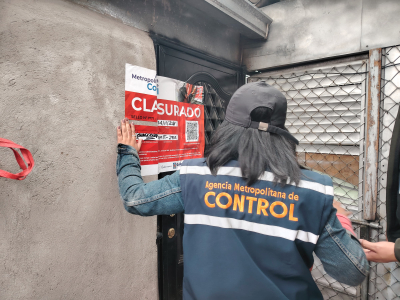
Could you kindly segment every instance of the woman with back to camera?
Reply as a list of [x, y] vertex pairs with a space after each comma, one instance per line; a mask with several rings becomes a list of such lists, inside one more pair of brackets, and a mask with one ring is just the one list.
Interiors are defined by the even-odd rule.
[[140, 165], [138, 153], [142, 141], [136, 141], [134, 127], [124, 119], [118, 129], [118, 144], [117, 173], [121, 197], [127, 212], [144, 216], [184, 213], [184, 224], [183, 248], [185, 260], [183, 286], [183, 300], [260, 299], [323, 299], [320, 291], [312, 278], [310, 270], [313, 264], [313, 251], [319, 257], [327, 273], [340, 282], [358, 286], [365, 278], [370, 268], [344, 210], [339, 205], [340, 215], [333, 206], [333, 190], [332, 181], [328, 176], [301, 169], [296, 159], [295, 148], [298, 142], [285, 128], [287, 103], [283, 93], [263, 82], [245, 84], [235, 92], [229, 103], [224, 121], [215, 132], [205, 158], [183, 161], [181, 169], [173, 174], [162, 179], [145, 184], [140, 174]]

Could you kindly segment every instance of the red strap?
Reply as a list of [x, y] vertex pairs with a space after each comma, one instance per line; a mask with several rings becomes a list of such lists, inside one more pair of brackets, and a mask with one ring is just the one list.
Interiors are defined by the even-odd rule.
[[341, 224], [344, 229], [348, 231], [355, 237], [356, 237], [356, 235], [353, 229], [352, 224], [350, 220], [347, 216], [337, 213], [336, 215]]
[[[23, 180], [31, 171], [34, 166], [34, 161], [30, 151], [23, 147], [9, 140], [2, 138], [0, 138], [0, 147], [7, 147], [11, 149], [14, 153], [14, 155], [22, 171], [16, 174], [10, 173], [6, 171], [0, 169], [0, 177], [3, 177], [18, 180]], [[13, 148], [21, 149], [20, 150], [22, 155], [25, 160], [25, 162], [24, 161], [18, 152], [14, 149]], [[26, 161], [27, 165], [25, 164]]]

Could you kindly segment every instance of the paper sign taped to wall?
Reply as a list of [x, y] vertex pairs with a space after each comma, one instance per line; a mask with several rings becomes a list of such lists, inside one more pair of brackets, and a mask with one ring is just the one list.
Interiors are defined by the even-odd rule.
[[202, 86], [196, 86], [177, 80], [159, 76], [155, 76], [155, 71], [127, 64], [126, 68], [125, 99], [125, 117], [131, 120], [154, 122], [154, 126], [135, 125], [137, 137], [144, 139], [139, 155], [142, 168], [142, 176], [154, 175], [158, 173], [177, 170], [184, 159], [199, 158], [203, 157], [205, 141], [204, 132], [204, 109], [203, 104], [204, 92]]
[[159, 172], [173, 171], [179, 169], [182, 161], [186, 159], [196, 158], [200, 158], [204, 156], [204, 147], [205, 143], [204, 132], [204, 106], [199, 104], [203, 104], [203, 87], [190, 85], [181, 81], [169, 78], [158, 76], [159, 92], [157, 101], [159, 105], [158, 115], [159, 155]]
[[157, 113], [156, 109], [157, 101], [157, 84], [156, 71], [141, 67], [128, 64], [126, 64], [125, 71], [125, 117], [132, 120], [156, 122], [157, 120]]

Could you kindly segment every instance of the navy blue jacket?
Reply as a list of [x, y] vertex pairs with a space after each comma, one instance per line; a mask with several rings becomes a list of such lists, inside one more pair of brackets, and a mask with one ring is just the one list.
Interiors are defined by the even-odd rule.
[[211, 175], [204, 159], [185, 160], [180, 171], [180, 178], [185, 215], [185, 223], [183, 243], [185, 261], [183, 289], [184, 299], [232, 299], [322, 299], [321, 293], [315, 283], [309, 270], [313, 264], [313, 253], [315, 246], [332, 210], [333, 192], [332, 181], [330, 177], [309, 171], [303, 171], [304, 176], [298, 187], [289, 184], [284, 187], [273, 183], [273, 173], [265, 172], [261, 180], [248, 188], [242, 176], [237, 162], [233, 161], [218, 170], [218, 176]]
[[120, 194], [125, 208], [129, 213], [145, 216], [185, 213], [184, 244], [184, 300], [237, 299], [288, 299], [292, 300], [323, 299], [312, 278], [309, 269], [312, 265], [313, 258], [311, 254], [313, 250], [321, 261], [327, 273], [340, 282], [355, 286], [364, 280], [370, 268], [359, 242], [344, 229], [336, 216], [336, 209], [332, 207], [333, 190], [330, 178], [310, 171], [303, 171], [303, 176], [298, 188], [290, 184], [282, 188], [272, 183], [272, 175], [266, 172], [261, 180], [249, 188], [241, 177], [237, 162], [232, 162], [221, 168], [217, 177], [212, 176], [203, 159], [185, 161], [181, 170], [159, 180], [144, 183], [140, 173], [140, 161], [136, 150], [130, 146], [119, 144], [116, 164]]

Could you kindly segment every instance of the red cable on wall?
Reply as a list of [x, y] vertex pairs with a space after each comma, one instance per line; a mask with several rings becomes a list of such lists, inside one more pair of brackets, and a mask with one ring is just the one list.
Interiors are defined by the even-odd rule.
[[[0, 169], [0, 177], [3, 177], [18, 180], [23, 180], [31, 171], [34, 166], [34, 161], [30, 151], [23, 147], [9, 140], [2, 138], [0, 138], [0, 147], [7, 147], [11, 149], [14, 153], [16, 159], [22, 171], [16, 174], [11, 173]], [[21, 152], [27, 164], [27, 166], [24, 161], [20, 155], [14, 148], [20, 149]]]

